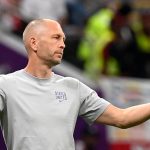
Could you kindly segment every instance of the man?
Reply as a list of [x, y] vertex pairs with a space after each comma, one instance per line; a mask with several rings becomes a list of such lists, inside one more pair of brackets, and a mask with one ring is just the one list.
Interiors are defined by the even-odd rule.
[[150, 117], [150, 103], [131, 107], [126, 109], [122, 109], [118, 108], [101, 98], [97, 96], [96, 92], [91, 89], [76, 79], [68, 77], [63, 77], [52, 72], [52, 67], [60, 63], [62, 58], [65, 45], [65, 36], [59, 23], [53, 20], [45, 19], [30, 21], [23, 34], [23, 39], [28, 55], [29, 60], [26, 68], [7, 75], [2, 75], [0, 78], [0, 101], [1, 123], [6, 143], [8, 150], [74, 150], [73, 132], [78, 115], [82, 116], [89, 124], [95, 123], [102, 123], [122, 128], [128, 128], [139, 124], [149, 119]]

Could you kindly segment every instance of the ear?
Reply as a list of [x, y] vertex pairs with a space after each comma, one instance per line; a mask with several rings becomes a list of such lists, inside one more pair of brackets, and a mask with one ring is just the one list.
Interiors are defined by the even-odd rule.
[[33, 37], [31, 37], [30, 41], [30, 45], [33, 51], [36, 52], [37, 52], [37, 42], [35, 38]]

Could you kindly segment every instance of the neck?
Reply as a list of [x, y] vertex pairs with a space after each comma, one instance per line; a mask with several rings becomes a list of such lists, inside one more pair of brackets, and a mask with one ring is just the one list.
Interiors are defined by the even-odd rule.
[[34, 76], [38, 78], [50, 78], [52, 73], [52, 69], [45, 65], [41, 64], [37, 64], [33, 63], [32, 66], [30, 62], [29, 61], [26, 67], [25, 66], [25, 71]]

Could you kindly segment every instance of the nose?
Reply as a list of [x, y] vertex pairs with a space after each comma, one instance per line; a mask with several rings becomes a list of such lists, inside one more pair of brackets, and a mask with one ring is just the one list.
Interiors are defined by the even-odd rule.
[[60, 45], [60, 46], [63, 50], [65, 47], [65, 42], [63, 40]]

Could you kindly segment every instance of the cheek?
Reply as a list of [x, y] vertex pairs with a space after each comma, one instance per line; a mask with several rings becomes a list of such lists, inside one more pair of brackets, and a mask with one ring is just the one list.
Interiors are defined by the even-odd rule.
[[50, 57], [54, 56], [55, 52], [55, 48], [56, 50], [55, 45], [51, 44], [49, 44], [46, 48], [45, 50], [49, 56], [52, 56]]
[[40, 56], [47, 57], [53, 57], [55, 54], [56, 44], [48, 41], [43, 40], [45, 41], [43, 41], [38, 44], [38, 48], [39, 52], [38, 52]]
[[42, 56], [43, 56], [46, 55], [44, 56], [49, 55], [50, 51], [49, 48], [50, 50], [50, 48], [47, 43], [43, 42], [41, 43], [39, 43], [38, 46], [38, 54]]

